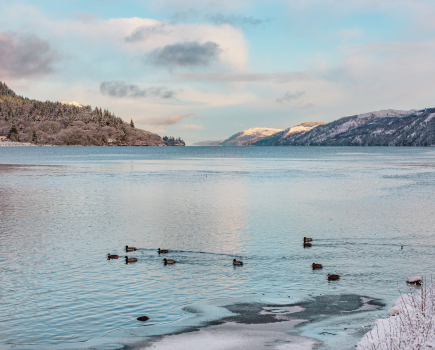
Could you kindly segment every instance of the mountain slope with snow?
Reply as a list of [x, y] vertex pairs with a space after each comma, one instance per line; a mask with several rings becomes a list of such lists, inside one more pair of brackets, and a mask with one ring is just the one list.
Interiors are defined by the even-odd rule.
[[305, 133], [320, 125], [324, 125], [327, 123], [321, 122], [307, 122], [296, 126], [288, 128], [284, 130], [263, 138], [253, 144], [255, 146], [274, 146], [281, 145], [288, 138], [296, 135], [300, 135]]
[[252, 129], [247, 129], [235, 134], [228, 138], [220, 142], [219, 145], [224, 146], [248, 146], [263, 138], [274, 134], [281, 131], [283, 130], [281, 129], [265, 128], [250, 128]]
[[418, 111], [414, 110], [407, 111], [395, 110], [386, 110], [345, 117], [324, 125], [319, 126], [308, 132], [302, 135], [298, 135], [287, 138], [282, 145], [323, 146], [423, 146], [435, 145], [435, 108], [431, 108]]

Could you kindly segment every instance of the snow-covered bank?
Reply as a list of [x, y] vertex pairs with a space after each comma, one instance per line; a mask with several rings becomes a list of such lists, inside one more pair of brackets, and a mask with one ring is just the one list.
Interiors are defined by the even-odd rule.
[[390, 318], [384, 319], [378, 319], [373, 329], [365, 335], [357, 345], [357, 350], [422, 350], [435, 348], [435, 288], [434, 284], [424, 285], [420, 288], [410, 287], [407, 293], [401, 295], [394, 303], [389, 311]]
[[36, 146], [36, 145], [32, 143], [20, 142], [2, 141], [0, 141], [0, 147], [3, 146]]

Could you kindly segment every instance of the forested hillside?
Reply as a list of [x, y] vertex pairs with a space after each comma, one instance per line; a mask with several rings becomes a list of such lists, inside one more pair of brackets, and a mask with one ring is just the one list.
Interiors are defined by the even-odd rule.
[[344, 117], [327, 124], [319, 126], [301, 135], [295, 135], [286, 139], [281, 145], [312, 146], [435, 146], [435, 108], [428, 108], [419, 111], [415, 110], [406, 111], [398, 110], [385, 110]]
[[150, 145], [164, 145], [162, 138], [154, 133], [135, 128], [133, 122], [127, 123], [107, 110], [99, 108], [93, 109], [89, 106], [79, 107], [72, 105], [56, 102], [31, 100], [17, 95], [4, 83], [0, 82], [0, 135], [8, 137], [11, 141], [26, 142], [32, 142], [38, 144], [67, 145]]

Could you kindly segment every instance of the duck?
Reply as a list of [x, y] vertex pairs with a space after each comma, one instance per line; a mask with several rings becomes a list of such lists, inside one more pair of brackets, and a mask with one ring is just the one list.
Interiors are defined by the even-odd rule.
[[313, 263], [312, 265], [313, 271], [315, 269], [319, 269], [323, 268], [322, 264]]
[[339, 280], [341, 276], [340, 275], [332, 274], [333, 275], [329, 274], [327, 275], [328, 281], [335, 280]]
[[233, 265], [236, 266], [242, 266], [243, 264], [243, 262], [241, 261], [239, 261], [235, 259], [233, 259]]
[[113, 259], [117, 259], [120, 257], [117, 255], [111, 255], [109, 252], [107, 255], [108, 260]]
[[406, 282], [409, 284], [413, 284], [419, 286], [421, 286], [422, 285], [423, 279], [421, 276], [411, 276], [413, 277], [408, 277]]
[[314, 240], [311, 238], [304, 237], [304, 243], [307, 242], [311, 242]]
[[169, 251], [170, 250], [162, 249], [158, 248], [158, 252], [159, 254], [164, 253], [168, 253]]
[[172, 259], [167, 259], [165, 258], [161, 261], [164, 261], [165, 266], [167, 264], [175, 264], [176, 262], [176, 261]]
[[311, 247], [312, 245], [313, 244], [304, 242], [303, 245], [304, 249], [306, 247]]
[[126, 263], [133, 263], [138, 261], [138, 259], [136, 258], [130, 258], [127, 256], [125, 256], [125, 259]]
[[134, 247], [130, 247], [126, 245], [125, 248], [127, 252], [131, 251], [135, 251], [138, 250]]

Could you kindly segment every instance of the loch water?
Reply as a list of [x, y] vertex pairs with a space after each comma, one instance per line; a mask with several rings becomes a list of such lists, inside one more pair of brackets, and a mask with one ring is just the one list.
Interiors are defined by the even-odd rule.
[[[111, 330], [138, 326], [137, 316], [148, 315], [154, 324], [167, 324], [188, 316], [179, 306], [255, 294], [314, 295], [356, 294], [380, 299], [388, 305], [398, 296], [398, 288], [404, 288], [405, 276], [419, 274], [430, 276], [433, 270], [435, 247], [435, 148], [339, 147], [1, 147], [0, 152], [0, 344], [60, 344], [85, 341], [102, 335]], [[164, 266], [157, 252], [158, 247], [171, 250], [167, 256], [178, 261], [174, 266]], [[124, 264], [124, 245], [139, 247], [127, 255], [139, 259], [135, 264]], [[313, 247], [303, 249], [303, 236], [313, 237]], [[327, 273], [341, 274], [341, 281], [327, 282]], [[244, 267], [232, 267], [233, 258], [244, 260]], [[324, 269], [313, 271], [310, 266], [313, 262], [323, 263]], [[107, 253], [120, 255], [120, 259], [107, 261]]]

